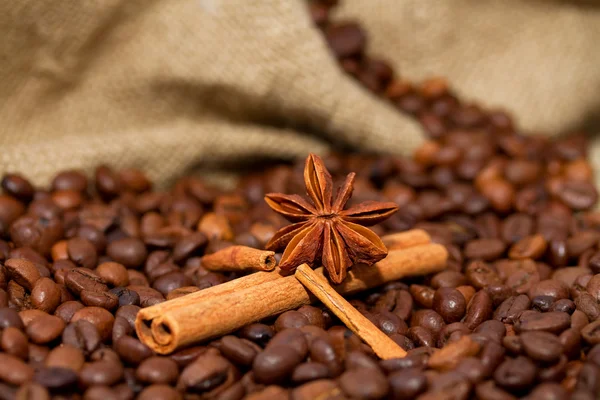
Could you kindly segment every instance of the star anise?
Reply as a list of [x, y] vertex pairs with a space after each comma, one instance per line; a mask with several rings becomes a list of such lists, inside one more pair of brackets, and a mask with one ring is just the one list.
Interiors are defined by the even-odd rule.
[[293, 271], [297, 266], [306, 263], [314, 267], [319, 258], [328, 273], [330, 281], [340, 284], [346, 276], [348, 268], [357, 263], [371, 265], [387, 256], [387, 249], [377, 234], [365, 227], [374, 225], [386, 219], [398, 210], [398, 206], [391, 202], [367, 201], [344, 210], [344, 206], [352, 195], [355, 173], [348, 174], [344, 183], [338, 190], [334, 200], [332, 193], [332, 178], [320, 157], [310, 153], [306, 161], [304, 172], [304, 180], [310, 201], [300, 196], [272, 193], [266, 195], [265, 200], [272, 209], [294, 223], [279, 230], [266, 245], [267, 249], [276, 251], [286, 247], [279, 265], [282, 270]]

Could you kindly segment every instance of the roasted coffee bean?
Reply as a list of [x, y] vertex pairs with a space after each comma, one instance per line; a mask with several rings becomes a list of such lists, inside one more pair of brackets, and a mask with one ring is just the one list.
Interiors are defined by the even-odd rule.
[[535, 234], [537, 235], [528, 236], [520, 240], [511, 246], [509, 250], [509, 257], [513, 259], [537, 259], [541, 257], [545, 252], [547, 247], [547, 243], [545, 238], [539, 234]]
[[61, 336], [66, 325], [64, 321], [60, 318], [52, 315], [48, 315], [44, 316], [40, 316], [36, 318], [27, 325], [26, 330], [28, 336], [33, 343], [40, 344], [46, 344]]
[[178, 375], [178, 367], [174, 360], [164, 357], [153, 356], [142, 361], [136, 370], [136, 378], [143, 382], [153, 384], [163, 384], [174, 383], [177, 379]]
[[600, 318], [600, 306], [597, 302], [593, 297], [593, 296], [587, 293], [583, 293], [575, 299], [575, 304], [578, 310], [582, 311], [590, 320], [595, 320]]
[[97, 349], [101, 342], [101, 338], [95, 325], [87, 320], [82, 319], [80, 320], [69, 323], [65, 328], [62, 335], [62, 339], [63, 343], [72, 346], [81, 350], [86, 354], [90, 354]]
[[96, 328], [102, 340], [106, 340], [111, 336], [112, 330], [112, 326], [114, 322], [114, 318], [110, 312], [102, 308], [96, 307], [85, 307], [74, 314], [70, 322], [76, 322], [80, 320], [85, 320], [92, 323]]
[[468, 329], [473, 329], [486, 320], [492, 317], [493, 310], [493, 306], [491, 298], [487, 292], [483, 290], [481, 290], [475, 294], [468, 306], [464, 322]]
[[239, 335], [264, 347], [266, 344], [275, 334], [272, 328], [266, 325], [255, 323], [242, 328]]
[[486, 261], [492, 261], [500, 257], [504, 252], [506, 248], [504, 243], [498, 239], [477, 239], [472, 241], [468, 242], [465, 248], [465, 257], [472, 259], [480, 259]]
[[544, 331], [559, 334], [570, 326], [570, 318], [569, 314], [562, 312], [547, 312], [545, 313], [534, 313], [526, 315], [521, 315], [521, 316], [515, 325], [515, 329], [517, 332], [538, 331]]
[[84, 353], [78, 348], [68, 345], [63, 345], [65, 346], [57, 347], [49, 352], [49, 353], [45, 360], [45, 366], [71, 369], [76, 372], [80, 371], [84, 364], [85, 360]]
[[10, 327], [14, 327], [18, 329], [23, 329], [24, 325], [17, 311], [9, 308], [0, 308], [0, 329]]
[[2, 353], [0, 353], [0, 380], [12, 385], [21, 385], [32, 380], [34, 373], [34, 369], [29, 365], [20, 359], [14, 356]]
[[114, 262], [106, 262], [101, 264], [96, 268], [95, 273], [105, 282], [114, 287], [121, 287], [129, 285], [129, 279], [126, 268], [121, 264]]
[[182, 400], [182, 396], [180, 392], [170, 386], [161, 384], [154, 384], [144, 388], [140, 393], [138, 397], [139, 400]]
[[433, 309], [439, 314], [440, 314], [446, 323], [451, 323], [460, 321], [466, 312], [466, 303], [463, 295], [458, 290], [450, 288], [440, 288], [437, 289], [433, 298]]
[[80, 298], [82, 303], [87, 306], [94, 307], [100, 307], [108, 310], [112, 310], [116, 308], [119, 304], [119, 298], [114, 294], [110, 292], [99, 292], [86, 290], [82, 290], [80, 294]]
[[289, 377], [298, 364], [303, 361], [304, 356], [293, 348], [279, 345], [270, 347], [256, 356], [253, 363], [252, 369], [258, 382], [269, 384], [280, 382]]
[[46, 367], [36, 371], [34, 377], [34, 381], [44, 387], [51, 391], [60, 391], [71, 387], [77, 383], [78, 379], [77, 373], [71, 369], [56, 367]]
[[220, 349], [223, 355], [231, 361], [236, 364], [244, 366], [250, 366], [256, 356], [260, 351], [260, 347], [246, 339], [241, 339], [235, 336], [226, 336], [221, 339], [221, 345]]
[[581, 336], [589, 345], [593, 345], [600, 344], [600, 320], [595, 320], [597, 321], [592, 322], [581, 329]]
[[367, 369], [356, 369], [347, 371], [340, 376], [339, 383], [342, 390], [349, 396], [353, 398], [361, 398], [378, 399], [385, 398], [389, 391], [390, 386], [385, 376], [379, 370], [369, 368]]
[[538, 361], [550, 363], [556, 361], [560, 357], [562, 349], [561, 343], [556, 335], [547, 332], [539, 331], [535, 331], [531, 332], [523, 332], [520, 336], [524, 352], [531, 358]]
[[65, 284], [73, 293], [79, 294], [84, 290], [101, 293], [106, 292], [108, 288], [104, 281], [93, 271], [85, 268], [75, 268], [67, 273], [65, 280]]
[[300, 330], [296, 328], [290, 328], [282, 331], [276, 334], [268, 343], [265, 349], [267, 350], [273, 347], [288, 346], [295, 350], [303, 359], [308, 352], [308, 343], [305, 334]]
[[508, 359], [498, 366], [498, 367], [494, 373], [494, 381], [500, 386], [512, 392], [518, 392], [527, 389], [533, 382], [535, 378], [537, 369], [535, 365], [527, 358], [521, 356], [513, 359]]
[[420, 326], [427, 329], [433, 333], [433, 334], [437, 334], [441, 331], [445, 324], [443, 318], [436, 312], [432, 310], [419, 310], [412, 315], [411, 322], [411, 326]]
[[16, 258], [7, 259], [4, 265], [10, 278], [23, 287], [30, 291], [32, 290], [35, 284], [41, 277], [38, 269], [33, 262], [24, 259]]
[[20, 330], [14, 327], [6, 327], [0, 335], [0, 348], [5, 352], [10, 355], [16, 356], [24, 360], [28, 358], [29, 349], [28, 344], [28, 339], [26, 335]]
[[152, 350], [147, 346], [145, 344], [134, 338], [129, 336], [121, 336], [113, 345], [113, 347], [121, 359], [133, 365], [139, 365], [144, 360], [152, 356], [153, 354]]
[[85, 364], [80, 372], [79, 377], [81, 383], [87, 386], [100, 385], [112, 386], [123, 379], [124, 369], [120, 362], [109, 361], [105, 361], [97, 361]]
[[296, 383], [301, 383], [315, 380], [328, 378], [332, 376], [328, 367], [320, 363], [316, 362], [306, 362], [297, 366], [293, 371], [291, 379]]
[[121, 287], [117, 287], [110, 290], [110, 292], [118, 297], [118, 303], [119, 307], [131, 305], [138, 306], [140, 303], [140, 297], [137, 292], [133, 291], [133, 290]]
[[136, 238], [125, 238], [109, 243], [106, 250], [107, 255], [117, 262], [128, 268], [137, 268], [143, 263], [147, 256], [147, 251], [145, 246], [141, 240]]
[[217, 395], [222, 391], [228, 388], [232, 384], [236, 372], [233, 366], [227, 360], [222, 357], [213, 355], [204, 355], [188, 366], [182, 372], [177, 383], [177, 389], [192, 393], [199, 393], [211, 396]]
[[467, 267], [466, 272], [466, 276], [470, 284], [476, 288], [481, 289], [488, 286], [493, 285], [498, 285], [502, 283], [500, 278], [494, 269], [488, 264], [480, 260], [475, 260], [470, 263]]
[[79, 310], [85, 307], [83, 304], [77, 301], [71, 301], [67, 301], [63, 303], [55, 310], [54, 314], [65, 321], [65, 323], [69, 323], [71, 320], [73, 315]]

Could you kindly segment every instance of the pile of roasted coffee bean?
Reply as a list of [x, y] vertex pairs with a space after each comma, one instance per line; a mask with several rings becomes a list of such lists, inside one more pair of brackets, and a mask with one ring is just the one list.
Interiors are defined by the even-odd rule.
[[416, 86], [398, 80], [384, 63], [370, 61], [364, 54], [364, 35], [355, 24], [328, 24], [326, 16], [331, 2], [312, 3], [310, 7], [343, 65], [374, 91], [387, 95], [400, 109], [416, 116], [432, 139], [410, 159], [364, 155], [330, 155], [324, 160], [336, 179], [351, 171], [359, 173], [352, 201], [393, 200], [401, 206], [400, 212], [374, 230], [381, 234], [422, 227], [451, 254], [447, 270], [431, 276], [395, 282], [352, 299], [352, 304], [410, 354], [404, 359], [379, 361], [369, 348], [317, 303], [246, 327], [233, 334], [161, 357], [137, 340], [133, 325], [137, 310], [195, 290], [217, 285], [237, 277], [208, 271], [202, 267], [202, 256], [235, 243], [261, 248], [285, 222], [267, 207], [262, 198], [266, 192], [303, 193], [302, 164], [274, 166], [246, 177], [234, 192], [220, 192], [196, 178], [182, 178], [168, 192], [153, 191], [151, 182], [139, 171], [99, 167], [91, 179], [76, 170], [59, 173], [47, 188], [35, 188], [20, 174], [7, 174], [1, 181], [0, 217], [0, 399], [264, 399], [515, 399], [597, 399], [600, 388], [600, 214], [589, 211], [597, 201], [583, 135], [573, 135], [554, 141], [522, 135], [507, 115], [460, 102], [439, 78]]

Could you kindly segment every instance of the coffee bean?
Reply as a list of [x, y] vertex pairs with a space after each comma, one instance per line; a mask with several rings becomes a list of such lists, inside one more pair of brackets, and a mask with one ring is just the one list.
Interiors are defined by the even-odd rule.
[[114, 287], [121, 287], [129, 285], [129, 279], [126, 268], [121, 264], [114, 262], [106, 262], [101, 264], [96, 268], [95, 273], [105, 282]]
[[391, 393], [394, 399], [403, 400], [415, 399], [417, 396], [425, 391], [427, 387], [427, 379], [425, 374], [421, 371], [415, 368], [409, 368], [403, 370], [397, 371], [390, 374], [388, 378], [390, 385]]
[[27, 325], [26, 330], [27, 334], [32, 342], [38, 344], [45, 344], [50, 342], [61, 336], [66, 324], [61, 318], [51, 315], [47, 315], [45, 316], [40, 316]]
[[123, 336], [114, 343], [113, 342], [113, 347], [120, 357], [123, 360], [133, 365], [139, 365], [144, 360], [152, 356], [153, 354], [152, 350], [147, 346], [135, 338], [128, 336]]
[[91, 270], [84, 268], [75, 268], [67, 273], [65, 279], [65, 283], [68, 288], [75, 293], [78, 294], [85, 290], [95, 292], [106, 292], [108, 288], [104, 281], [95, 273]]
[[[315, 307], [308, 305], [300, 307], [297, 311], [303, 314], [308, 320], [310, 324], [322, 328], [326, 328], [326, 323], [325, 319], [321, 310]], [[395, 303], [395, 298], [396, 294], [394, 292], [390, 292], [394, 295], [394, 305]], [[392, 310], [387, 310], [390, 311]]]
[[384, 375], [380, 371], [369, 368], [367, 369], [356, 369], [347, 371], [339, 377], [339, 383], [342, 390], [349, 396], [353, 398], [383, 399], [387, 395], [390, 389], [390, 385]]
[[33, 379], [34, 369], [19, 358], [11, 355], [0, 353], [0, 380], [12, 385], [21, 385]]
[[410, 286], [409, 290], [415, 302], [422, 307], [427, 308], [432, 308], [435, 291], [433, 288], [421, 285], [415, 285]]
[[297, 365], [303, 361], [303, 355], [291, 347], [283, 346], [279, 345], [270, 347], [256, 356], [253, 363], [252, 369], [258, 382], [269, 384], [280, 382], [289, 377]]
[[600, 320], [595, 320], [597, 321], [592, 322], [581, 329], [581, 334], [582, 338], [589, 344], [593, 346], [593, 345], [600, 344]]
[[266, 325], [260, 324], [250, 324], [240, 330], [240, 336], [256, 343], [262, 346], [266, 345], [266, 344], [275, 334], [272, 328]]
[[182, 396], [180, 392], [173, 388], [167, 385], [159, 384], [154, 384], [149, 386], [148, 386], [141, 391], [138, 397], [139, 400], [182, 400]]
[[463, 295], [458, 290], [450, 288], [441, 288], [436, 290], [433, 300], [433, 309], [439, 314], [440, 314], [446, 323], [451, 323], [460, 321], [466, 312], [466, 303]]
[[270, 348], [282, 346], [288, 346], [295, 350], [301, 357], [303, 359], [308, 352], [308, 343], [306, 337], [302, 331], [296, 328], [290, 328], [282, 331], [276, 334], [268, 343], [265, 350], [269, 350]]
[[166, 357], [159, 357], [153, 356], [142, 361], [136, 370], [136, 376], [140, 381], [152, 384], [166, 384], [176, 382], [178, 375], [178, 368], [176, 362]]
[[513, 259], [537, 259], [541, 257], [545, 252], [547, 247], [547, 243], [545, 238], [539, 234], [535, 234], [537, 235], [528, 236], [519, 240], [519, 241], [512, 245], [509, 251], [509, 257]]
[[121, 363], [112, 361], [94, 361], [96, 362], [86, 363], [80, 372], [79, 377], [82, 384], [87, 386], [100, 385], [112, 386], [118, 382], [123, 378], [124, 371]]
[[590, 320], [595, 320], [600, 318], [600, 306], [594, 298], [593, 296], [587, 293], [583, 293], [575, 299], [575, 304], [578, 310], [582, 311]]
[[143, 263], [147, 256], [147, 251], [145, 246], [141, 240], [136, 238], [125, 238], [110, 243], [107, 247], [106, 251], [109, 257], [110, 257], [115, 261], [123, 265], [127, 268], [137, 268]]
[[328, 367], [320, 363], [316, 362], [306, 362], [298, 365], [293, 371], [291, 379], [296, 383], [302, 383], [315, 380], [329, 378], [331, 375], [330, 371]]
[[439, 333], [445, 324], [443, 318], [436, 312], [432, 310], [419, 310], [413, 314], [411, 320], [411, 326], [420, 326], [427, 329], [435, 334]]
[[469, 263], [465, 272], [468, 280], [470, 284], [476, 288], [481, 289], [488, 286], [493, 285], [498, 285], [502, 283], [501, 279], [496, 272], [491, 266], [484, 262], [480, 260], [476, 260]]
[[3, 330], [1, 334], [0, 345], [1, 349], [8, 354], [18, 357], [24, 360], [28, 358], [29, 349], [28, 344], [28, 339], [26, 335], [20, 330], [14, 327], [8, 327]]
[[36, 308], [46, 312], [51, 313], [58, 307], [61, 301], [61, 291], [58, 285], [50, 278], [39, 278], [33, 287], [30, 298], [32, 305]]
[[494, 313], [494, 319], [498, 320], [504, 323], [510, 323], [514, 324], [518, 319], [521, 313], [529, 308], [531, 304], [529, 297], [526, 295], [521, 295], [517, 296], [513, 296], [504, 301], [498, 308]]
[[552, 279], [548, 280], [543, 280], [533, 285], [529, 291], [529, 297], [533, 299], [534, 297], [539, 296], [547, 296], [551, 297], [555, 300], [569, 299], [569, 288], [565, 284], [558, 280]]
[[139, 294], [133, 290], [121, 287], [117, 287], [110, 290], [110, 292], [118, 297], [118, 303], [119, 307], [122, 307], [130, 305], [138, 306], [141, 300]]
[[467, 243], [464, 251], [467, 258], [474, 259], [480, 259], [486, 261], [491, 261], [496, 259], [504, 253], [505, 249], [505, 245], [501, 240], [497, 239], [477, 239]]
[[228, 335], [222, 338], [221, 341], [221, 351], [224, 356], [231, 361], [236, 364], [244, 366], [250, 366], [256, 356], [260, 351], [260, 347], [253, 343], [245, 339], [241, 339], [235, 336]]
[[468, 306], [465, 318], [465, 324], [468, 329], [474, 329], [484, 321], [492, 317], [493, 307], [491, 298], [487, 292], [483, 290], [481, 290], [475, 294]]
[[212, 355], [205, 355], [200, 357], [194, 362], [186, 367], [180, 375], [177, 383], [177, 387], [180, 391], [184, 391], [192, 393], [199, 393], [210, 397], [215, 396], [227, 388], [232, 384], [236, 374], [234, 367], [223, 357]]
[[46, 367], [36, 371], [34, 377], [34, 381], [50, 391], [60, 391], [71, 387], [77, 383], [78, 379], [77, 373], [71, 369], [56, 367]]
[[85, 305], [91, 307], [100, 307], [108, 310], [112, 310], [116, 308], [119, 304], [119, 298], [114, 294], [110, 292], [99, 292], [87, 290], [83, 290], [80, 294], [81, 302]]
[[9, 308], [0, 308], [0, 329], [10, 327], [14, 327], [18, 329], [23, 329], [24, 325], [17, 311]]
[[103, 308], [97, 307], [85, 307], [74, 314], [70, 322], [76, 322], [82, 320], [92, 323], [103, 341], [111, 337], [114, 318], [112, 314]]
[[457, 341], [447, 345], [433, 354], [429, 359], [428, 366], [437, 370], [449, 370], [455, 368], [458, 363], [464, 358], [476, 355], [481, 350], [481, 345], [473, 340], [468, 336], [464, 336]]
[[65, 321], [65, 323], [69, 323], [71, 321], [72, 317], [76, 312], [85, 307], [83, 304], [77, 301], [66, 301], [56, 308], [54, 314]]
[[570, 318], [569, 314], [562, 312], [548, 312], [546, 313], [535, 313], [527, 315], [522, 315], [519, 320], [515, 325], [515, 329], [517, 332], [538, 331], [544, 331], [559, 334], [570, 326]]
[[558, 360], [561, 354], [562, 346], [557, 336], [548, 332], [538, 331], [531, 332], [524, 332], [520, 336], [523, 347], [523, 349], [528, 356], [535, 360], [549, 363]]
[[534, 381], [536, 374], [536, 367], [530, 360], [521, 356], [513, 359], [508, 359], [501, 364], [494, 373], [494, 381], [500, 386], [512, 392], [518, 392], [528, 388]]
[[12, 258], [7, 260], [4, 265], [9, 275], [14, 281], [28, 290], [31, 291], [36, 283], [41, 277], [38, 270], [33, 262], [23, 259]]
[[[35, 399], [44, 400], [50, 400], [50, 395], [47, 389], [40, 385], [36, 383], [31, 382], [18, 387], [20, 388], [16, 391], [15, 398], [21, 400]], [[8, 393], [8, 391], [3, 390], [3, 393]]]

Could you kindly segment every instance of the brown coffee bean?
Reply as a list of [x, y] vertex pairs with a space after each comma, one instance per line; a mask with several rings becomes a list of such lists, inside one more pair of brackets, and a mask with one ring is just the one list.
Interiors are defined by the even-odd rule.
[[61, 291], [59, 286], [50, 278], [40, 278], [33, 287], [30, 298], [32, 305], [36, 308], [46, 312], [51, 313], [58, 307], [61, 301]]
[[534, 221], [529, 215], [516, 213], [509, 216], [504, 220], [502, 227], [502, 237], [505, 242], [510, 243], [515, 243], [533, 233], [534, 227]]
[[18, 312], [12, 309], [8, 308], [0, 308], [0, 329], [10, 327], [14, 327], [18, 329], [23, 329], [24, 327], [23, 321], [21, 319]]
[[305, 335], [300, 329], [294, 328], [289, 328], [277, 333], [268, 343], [265, 350], [267, 350], [273, 347], [288, 346], [292, 348], [301, 355], [301, 358], [304, 358], [308, 352], [308, 343]]
[[436, 291], [433, 300], [433, 309], [439, 314], [440, 314], [446, 323], [451, 323], [460, 321], [466, 312], [466, 303], [463, 295], [458, 290], [449, 288], [441, 288]]
[[34, 369], [23, 361], [17, 357], [7, 354], [0, 353], [0, 380], [12, 385], [21, 385], [33, 379]]
[[126, 268], [121, 264], [114, 262], [106, 262], [101, 264], [96, 268], [95, 273], [105, 282], [114, 287], [121, 287], [129, 285], [129, 277]]
[[[311, 325], [317, 326], [321, 328], [325, 328], [326, 324], [325, 319], [321, 310], [315, 307], [308, 305], [300, 307], [297, 311], [303, 314], [308, 320]], [[394, 298], [394, 305], [395, 301], [396, 292], [391, 292]], [[387, 310], [390, 311], [392, 310]]]
[[342, 390], [349, 396], [353, 398], [359, 398], [380, 399], [385, 398], [389, 391], [390, 386], [385, 376], [380, 371], [369, 368], [367, 369], [356, 369], [347, 371], [340, 376], [339, 383]]
[[199, 392], [206, 396], [212, 397], [216, 396], [233, 384], [234, 379], [236, 378], [237, 372], [233, 366], [225, 358], [215, 355], [209, 355], [207, 354], [199, 357], [196, 361], [187, 366], [180, 375], [177, 384], [177, 389], [192, 393]]
[[23, 259], [12, 258], [7, 260], [6, 260], [4, 265], [11, 279], [28, 290], [31, 291], [36, 283], [41, 277], [38, 270], [33, 262]]
[[569, 299], [569, 288], [565, 284], [558, 280], [554, 279], [547, 279], [539, 282], [532, 286], [528, 293], [530, 298], [534, 299], [532, 298], [539, 296], [548, 296], [554, 300]]
[[79, 375], [79, 379], [82, 384], [86, 386], [101, 385], [111, 386], [119, 382], [123, 378], [124, 370], [121, 363], [112, 361], [95, 361], [84, 365]]
[[220, 349], [223, 355], [233, 363], [244, 366], [250, 366], [256, 356], [260, 351], [260, 347], [246, 339], [241, 339], [235, 336], [230, 335], [222, 337], [221, 341], [221, 345]]
[[536, 373], [536, 366], [528, 359], [522, 356], [512, 359], [508, 359], [499, 366], [494, 373], [494, 381], [500, 386], [510, 391], [520, 391], [529, 387], [534, 381]]
[[94, 271], [86, 268], [75, 268], [67, 273], [65, 280], [65, 285], [73, 292], [79, 295], [84, 290], [101, 293], [109, 290], [103, 279], [98, 276]]
[[429, 330], [435, 335], [439, 333], [445, 324], [443, 319], [440, 314], [432, 310], [417, 310], [412, 316], [410, 326], [420, 326]]
[[477, 289], [481, 289], [487, 286], [494, 285], [498, 285], [502, 283], [501, 279], [496, 272], [491, 266], [484, 262], [480, 260], [475, 260], [470, 263], [467, 267], [465, 273], [469, 283]]
[[476, 239], [467, 243], [465, 247], [464, 253], [467, 258], [474, 259], [480, 259], [486, 261], [492, 261], [500, 257], [505, 252], [505, 245], [500, 239]]
[[590, 208], [597, 202], [598, 194], [594, 186], [590, 182], [572, 181], [567, 181], [562, 183], [560, 189], [557, 193], [558, 198], [568, 206], [575, 210], [584, 210]]
[[80, 294], [81, 301], [84, 305], [92, 307], [100, 307], [108, 310], [112, 310], [116, 308], [119, 304], [119, 298], [114, 294], [110, 292], [98, 292], [86, 290], [82, 290]]
[[562, 351], [562, 346], [557, 336], [548, 332], [538, 331], [534, 331], [530, 332], [525, 332], [520, 335], [523, 349], [529, 357], [537, 361], [546, 362], [550, 363], [558, 360]]
[[403, 370], [397, 371], [390, 374], [388, 378], [390, 385], [392, 395], [394, 399], [403, 400], [415, 399], [417, 396], [425, 391], [427, 387], [427, 382], [426, 375], [421, 371], [415, 368], [409, 368]]
[[77, 383], [78, 377], [76, 372], [70, 369], [57, 367], [45, 367], [36, 371], [34, 377], [34, 381], [44, 387], [52, 391], [61, 391], [71, 387]]
[[581, 329], [581, 335], [584, 340], [590, 345], [595, 345], [600, 343], [600, 320], [595, 320], [597, 321], [592, 322]]
[[[255, 323], [246, 326], [240, 330], [239, 335], [243, 338], [247, 339], [262, 346], [266, 345], [271, 339], [275, 334], [274, 330], [270, 327], [264, 324]], [[301, 336], [304, 340], [305, 347], [305, 351], [307, 351], [306, 339], [304, 339], [304, 335]], [[292, 332], [296, 332], [294, 329]]]
[[10, 326], [2, 331], [1, 335], [0, 344], [0, 348], [5, 352], [10, 355], [18, 357], [21, 359], [26, 360], [28, 356], [29, 349], [28, 344], [28, 339], [26, 335], [20, 330], [14, 327]]
[[23, 385], [16, 391], [15, 398], [19, 400], [33, 399], [46, 400], [50, 400], [50, 395], [47, 389], [36, 383], [30, 382]]
[[552, 333], [559, 334], [570, 326], [570, 315], [563, 312], [547, 312], [545, 313], [540, 313], [522, 314], [515, 325], [515, 329], [517, 332], [538, 331], [544, 331]]
[[56, 308], [54, 314], [62, 319], [66, 324], [70, 322], [73, 315], [79, 310], [85, 307], [83, 304], [77, 301], [66, 301]]
[[51, 350], [45, 360], [45, 366], [50, 367], [55, 367], [71, 369], [76, 372], [80, 371], [84, 364], [85, 360], [83, 352], [78, 348], [68, 345], [64, 345]]
[[468, 329], [473, 329], [486, 320], [492, 318], [493, 306], [491, 298], [487, 292], [482, 289], [473, 296], [467, 308], [467, 312], [464, 320], [465, 324]]
[[256, 356], [254, 360], [252, 368], [254, 375], [258, 382], [268, 384], [280, 382], [284, 380], [291, 375], [296, 366], [302, 362], [304, 357], [297, 351], [293, 347], [281, 346], [271, 346]]
[[139, 394], [138, 399], [141, 400], [182, 400], [183, 398], [180, 392], [173, 388], [167, 385], [159, 384], [153, 384], [143, 389]]
[[74, 314], [71, 320], [72, 323], [82, 320], [88, 321], [94, 325], [103, 342], [104, 341], [110, 338], [112, 333], [112, 328], [114, 321], [114, 316], [108, 311], [99, 307], [85, 307]]
[[115, 261], [123, 265], [127, 268], [137, 268], [144, 262], [147, 256], [147, 251], [143, 242], [137, 238], [124, 238], [110, 243], [107, 247], [106, 251], [108, 256], [110, 257]]
[[136, 378], [143, 382], [153, 384], [163, 384], [174, 383], [178, 377], [178, 367], [174, 360], [164, 357], [153, 356], [142, 361], [136, 370]]
[[36, 318], [27, 325], [26, 330], [28, 336], [33, 343], [40, 344], [45, 344], [52, 341], [61, 336], [66, 325], [64, 321], [60, 318], [52, 315], [44, 315]]
[[147, 346], [135, 338], [128, 336], [123, 336], [114, 343], [113, 342], [113, 347], [121, 359], [133, 365], [139, 365], [144, 360], [152, 356], [153, 354], [152, 350]]
[[6, 194], [16, 198], [21, 201], [26, 202], [30, 201], [33, 198], [35, 190], [30, 182], [26, 178], [19, 174], [10, 173], [4, 175], [0, 184], [3, 190]]
[[537, 259], [541, 257], [545, 252], [547, 247], [547, 243], [545, 238], [539, 234], [535, 234], [537, 235], [528, 236], [520, 240], [511, 246], [509, 250], [509, 257], [512, 259]]
[[409, 290], [415, 302], [422, 307], [427, 308], [432, 308], [433, 304], [433, 300], [435, 292], [435, 290], [428, 286], [418, 285], [415, 284], [410, 286]]
[[575, 299], [575, 304], [578, 310], [582, 311], [590, 320], [595, 320], [600, 318], [600, 306], [595, 298], [591, 295], [587, 293], [583, 293]]
[[456, 271], [447, 270], [438, 273], [433, 276], [431, 280], [431, 286], [436, 289], [443, 287], [450, 287], [455, 288], [462, 285], [466, 285], [468, 277], [461, 273]]

